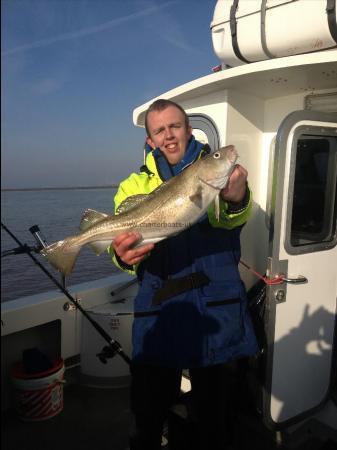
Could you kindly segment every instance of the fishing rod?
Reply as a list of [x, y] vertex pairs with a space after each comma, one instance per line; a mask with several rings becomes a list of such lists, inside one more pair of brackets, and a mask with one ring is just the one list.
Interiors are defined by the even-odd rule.
[[45, 274], [62, 292], [75, 306], [86, 318], [93, 326], [108, 344], [108, 346], [104, 346], [101, 352], [96, 355], [102, 363], [106, 364], [108, 358], [112, 358], [117, 354], [130, 366], [131, 361], [128, 355], [125, 354], [119, 342], [111, 338], [111, 337], [82, 307], [79, 303], [69, 292], [66, 288], [63, 281], [63, 285], [46, 269], [34, 255], [33, 252], [38, 253], [47, 245], [45, 240], [39, 233], [39, 229], [37, 225], [35, 225], [29, 229], [38, 243], [37, 247], [31, 247], [26, 244], [24, 244], [13, 234], [3, 222], [1, 222], [1, 226], [19, 246], [19, 247], [1, 253], [1, 257], [18, 254], [27, 254], [33, 261]]

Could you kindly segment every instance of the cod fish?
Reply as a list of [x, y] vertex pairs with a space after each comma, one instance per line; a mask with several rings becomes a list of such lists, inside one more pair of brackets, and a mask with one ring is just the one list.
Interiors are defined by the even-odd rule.
[[122, 232], [129, 231], [140, 232], [141, 238], [137, 245], [157, 242], [177, 234], [195, 223], [206, 211], [211, 202], [215, 200], [215, 210], [219, 218], [219, 191], [225, 187], [234, 168], [238, 155], [234, 147], [230, 145], [222, 148], [212, 153], [190, 165], [178, 175], [165, 182], [149, 194], [131, 196], [123, 202], [115, 215], [110, 215], [89, 209], [85, 211], [82, 217], [79, 233], [54, 243], [45, 248], [41, 252], [48, 260], [51, 265], [65, 275], [69, 275], [72, 271], [82, 246], [89, 244], [98, 255], [107, 250], [116, 235]]

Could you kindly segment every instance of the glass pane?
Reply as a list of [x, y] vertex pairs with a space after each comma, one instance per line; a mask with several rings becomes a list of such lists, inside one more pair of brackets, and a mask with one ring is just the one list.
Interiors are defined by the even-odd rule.
[[193, 128], [193, 134], [195, 138], [195, 139], [204, 144], [208, 144], [209, 143], [207, 134], [202, 130], [201, 129]]
[[337, 169], [336, 164], [336, 157], [337, 139], [333, 137], [313, 136], [301, 135], [297, 142], [296, 166], [295, 173], [292, 216], [291, 227], [291, 246], [298, 246], [330, 241], [333, 239], [335, 230], [335, 221], [336, 175]]

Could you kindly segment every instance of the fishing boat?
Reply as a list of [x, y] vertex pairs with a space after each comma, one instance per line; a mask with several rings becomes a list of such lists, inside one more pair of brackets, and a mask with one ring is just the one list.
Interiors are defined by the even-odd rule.
[[[220, 0], [216, 2], [211, 29], [214, 50], [221, 63], [212, 73], [164, 93], [160, 97], [178, 102], [187, 111], [196, 138], [209, 144], [212, 150], [231, 143], [238, 149], [240, 164], [247, 168], [254, 199], [253, 215], [242, 231], [242, 256], [240, 271], [251, 301], [251, 309], [260, 344], [260, 354], [250, 362], [245, 374], [249, 387], [245, 392], [249, 406], [238, 418], [240, 448], [260, 448], [332, 449], [337, 447], [337, 351], [336, 334], [337, 264], [337, 48], [336, 1], [278, 0]], [[2, 341], [2, 403], [5, 449], [58, 448], [65, 443], [75, 442], [73, 448], [127, 449], [127, 428], [131, 420], [128, 403], [129, 375], [128, 359], [120, 355], [131, 355], [131, 331], [133, 316], [133, 300], [137, 291], [136, 279], [121, 272], [105, 279], [71, 286], [69, 299], [59, 287], [52, 291], [2, 303], [1, 325]], [[168, 424], [169, 447], [185, 449], [183, 435], [193, 435], [193, 422], [188, 412], [189, 381], [186, 372], [182, 386], [182, 401], [174, 407]], [[37, 399], [31, 409], [23, 402], [22, 391], [29, 396], [44, 379], [53, 376], [52, 384], [64, 398], [56, 411], [42, 411]], [[24, 375], [18, 364], [27, 349], [38, 349], [41, 353], [55, 357], [52, 370], [37, 377]], [[133, 110], [134, 125], [143, 127], [146, 109], [154, 98]], [[109, 338], [117, 347], [109, 353]], [[86, 315], [72, 301], [74, 297]], [[99, 332], [101, 328], [108, 336], [108, 340]], [[162, 447], [168, 446], [164, 435]], [[45, 384], [40, 390], [49, 391]]]

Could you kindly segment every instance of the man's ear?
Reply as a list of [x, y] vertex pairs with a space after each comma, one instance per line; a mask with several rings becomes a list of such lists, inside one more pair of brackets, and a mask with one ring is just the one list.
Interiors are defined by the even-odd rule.
[[150, 137], [147, 137], [146, 139], [146, 143], [153, 149], [157, 148], [156, 147], [154, 143]]

